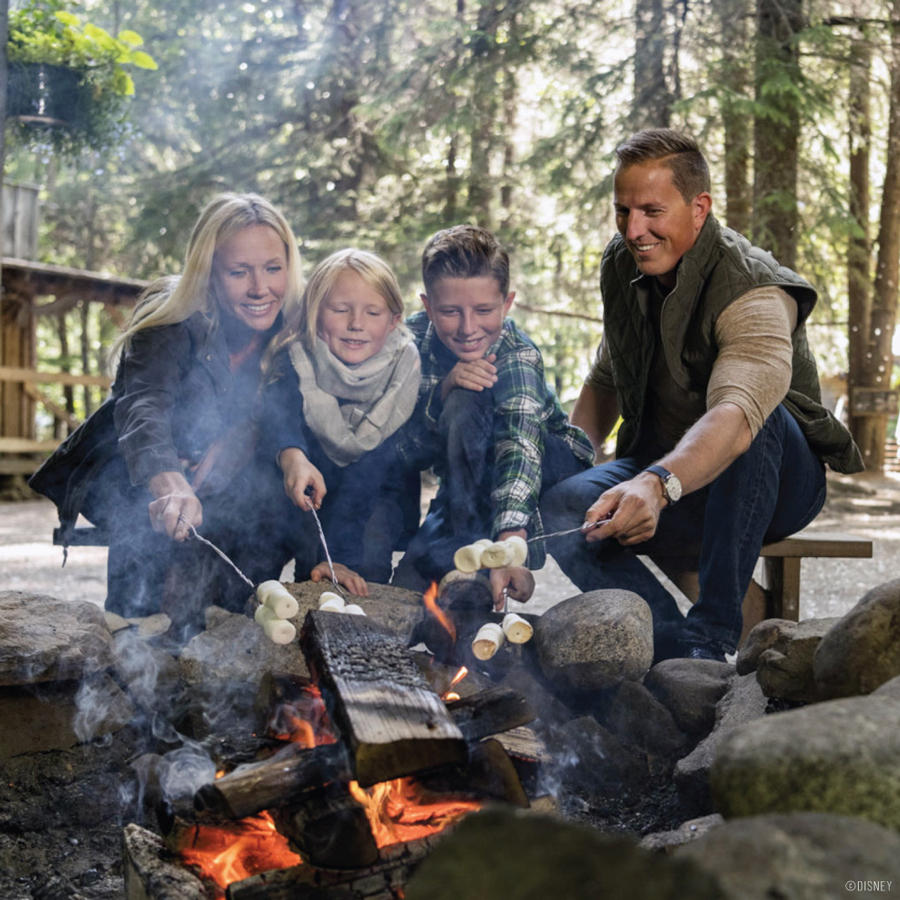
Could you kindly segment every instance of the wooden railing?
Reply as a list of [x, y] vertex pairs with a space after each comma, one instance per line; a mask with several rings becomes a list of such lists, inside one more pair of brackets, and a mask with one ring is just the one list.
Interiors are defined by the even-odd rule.
[[[108, 389], [112, 382], [109, 377], [97, 375], [80, 375], [62, 372], [48, 372], [24, 368], [0, 366], [0, 382], [20, 384], [25, 394], [33, 400], [43, 405], [56, 421], [63, 421], [70, 432], [81, 423], [65, 409], [39, 389], [36, 385], [52, 383], [69, 386], [80, 385], [97, 386]], [[20, 437], [0, 436], [0, 453], [43, 453], [52, 451], [59, 444], [58, 440], [41, 441]]]

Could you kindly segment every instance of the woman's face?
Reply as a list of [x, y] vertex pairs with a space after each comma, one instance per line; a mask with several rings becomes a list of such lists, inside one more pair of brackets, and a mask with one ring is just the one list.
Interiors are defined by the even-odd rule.
[[217, 286], [220, 305], [224, 311], [254, 330], [265, 331], [271, 328], [283, 306], [287, 283], [287, 255], [283, 241], [274, 229], [267, 225], [252, 225], [238, 232], [217, 247], [213, 264], [213, 277]]
[[317, 322], [317, 333], [332, 353], [345, 363], [352, 365], [367, 361], [382, 349], [389, 334], [397, 325], [401, 315], [391, 312], [384, 297], [353, 270], [347, 270], [340, 275], [319, 310]]

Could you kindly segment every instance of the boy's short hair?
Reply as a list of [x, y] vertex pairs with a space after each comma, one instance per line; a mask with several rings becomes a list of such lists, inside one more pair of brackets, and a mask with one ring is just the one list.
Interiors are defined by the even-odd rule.
[[669, 128], [657, 128], [637, 132], [615, 149], [619, 169], [625, 169], [633, 165], [654, 161], [659, 161], [672, 171], [672, 182], [686, 203], [690, 203], [698, 194], [711, 191], [711, 181], [708, 165], [694, 138], [684, 133]]
[[492, 277], [496, 279], [501, 293], [505, 299], [509, 286], [509, 256], [492, 232], [480, 227], [471, 225], [457, 225], [437, 232], [430, 238], [423, 252], [422, 263], [422, 274], [426, 295], [431, 295], [435, 285], [441, 278], [461, 278]]

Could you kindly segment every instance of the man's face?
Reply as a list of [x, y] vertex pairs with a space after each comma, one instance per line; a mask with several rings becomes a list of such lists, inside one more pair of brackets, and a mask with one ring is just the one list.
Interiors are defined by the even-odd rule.
[[683, 255], [692, 248], [711, 208], [711, 196], [704, 191], [687, 203], [673, 183], [671, 169], [655, 160], [618, 169], [615, 174], [614, 201], [617, 227], [641, 272], [646, 275], [656, 276], [665, 287], [674, 288], [676, 281], [676, 269]]
[[500, 335], [504, 318], [511, 306], [516, 294], [503, 295], [495, 278], [489, 275], [467, 278], [441, 278], [433, 286], [430, 295], [420, 295], [440, 341], [461, 360], [467, 362], [481, 359]]

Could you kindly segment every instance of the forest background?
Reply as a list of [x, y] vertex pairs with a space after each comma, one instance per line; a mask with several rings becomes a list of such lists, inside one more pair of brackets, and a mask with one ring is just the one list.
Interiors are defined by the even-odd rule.
[[[517, 300], [513, 314], [543, 350], [548, 380], [566, 404], [575, 398], [602, 333], [598, 262], [614, 230], [611, 197], [614, 146], [636, 129], [663, 125], [687, 129], [699, 139], [713, 167], [714, 213], [816, 285], [821, 297], [808, 329], [824, 375], [849, 374], [850, 393], [892, 388], [900, 242], [900, 0], [417, 0], [90, 0], [72, 7], [112, 33], [137, 31], [160, 69], [134, 72], [136, 95], [108, 146], [64, 158], [21, 126], [8, 126], [4, 178], [42, 186], [41, 260], [142, 279], [179, 271], [189, 231], [206, 201], [219, 190], [258, 191], [283, 209], [299, 237], [306, 270], [343, 245], [374, 249], [395, 267], [411, 312], [418, 308], [419, 258], [424, 240], [437, 229], [463, 221], [493, 228], [511, 251]], [[62, 318], [42, 321], [41, 363], [77, 373], [102, 371], [117, 322], [85, 302]], [[849, 416], [870, 468], [881, 468], [889, 416]], [[80, 417], [102, 400], [96, 389], [69, 389], [59, 399]]]

